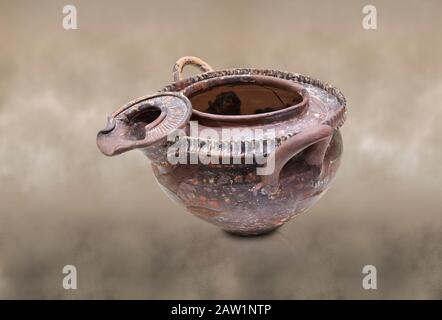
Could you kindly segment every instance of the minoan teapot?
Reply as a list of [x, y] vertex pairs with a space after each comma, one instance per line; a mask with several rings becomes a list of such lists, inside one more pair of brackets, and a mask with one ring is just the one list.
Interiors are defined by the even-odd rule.
[[[177, 61], [173, 69], [174, 82], [153, 95], [139, 98], [121, 107], [110, 116], [106, 127], [97, 134], [97, 145], [104, 154], [110, 156], [138, 148], [150, 159], [155, 176], [165, 191], [195, 215], [229, 232], [241, 235], [258, 235], [272, 231], [297, 214], [311, 207], [330, 186], [338, 169], [342, 152], [342, 139], [338, 128], [345, 122], [346, 100], [339, 90], [318, 80], [294, 73], [263, 69], [235, 69], [215, 71], [205, 62], [195, 57], [183, 57]], [[182, 80], [183, 66], [193, 63], [205, 73]]]

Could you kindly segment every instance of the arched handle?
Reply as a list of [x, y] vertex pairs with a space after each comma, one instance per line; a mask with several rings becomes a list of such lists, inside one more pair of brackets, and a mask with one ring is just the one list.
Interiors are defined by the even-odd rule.
[[[320, 125], [320, 126], [307, 129], [300, 133], [296, 134], [276, 148], [274, 152], [267, 158], [266, 165], [263, 169], [267, 169], [268, 175], [262, 175], [261, 179], [264, 184], [272, 193], [278, 190], [280, 183], [280, 173], [286, 163], [296, 155], [307, 148], [305, 156], [305, 162], [310, 165], [321, 167], [327, 149], [331, 140], [333, 133], [333, 128], [327, 125]], [[272, 166], [274, 166], [272, 171]]]
[[205, 72], [209, 72], [213, 71], [212, 67], [208, 64], [199, 58], [198, 57], [190, 56], [186, 56], [177, 60], [173, 68], [173, 80], [176, 82], [183, 79], [183, 77], [182, 72], [185, 65], [191, 64], [199, 68], [203, 71]]

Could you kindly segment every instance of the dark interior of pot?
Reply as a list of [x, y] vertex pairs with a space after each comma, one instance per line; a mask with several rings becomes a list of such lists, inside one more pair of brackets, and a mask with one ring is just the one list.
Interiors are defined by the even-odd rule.
[[159, 117], [161, 113], [161, 109], [154, 107], [150, 107], [143, 110], [137, 114], [133, 116], [130, 120], [131, 123], [140, 123], [144, 125], [144, 126], [150, 123], [151, 123]]
[[129, 112], [128, 116], [130, 127], [129, 135], [133, 137], [137, 140], [141, 140], [145, 138], [147, 130], [151, 127], [155, 126], [157, 122], [161, 120], [162, 111], [157, 107], [153, 106], [143, 107], [140, 111], [135, 112], [131, 114]]
[[246, 83], [248, 84], [237, 83], [239, 84], [222, 84], [191, 93], [188, 97], [192, 104], [192, 108], [201, 112], [212, 114], [232, 116], [230, 115], [250, 115], [261, 114], [276, 111], [296, 105], [303, 101], [303, 97], [298, 92], [266, 85]]

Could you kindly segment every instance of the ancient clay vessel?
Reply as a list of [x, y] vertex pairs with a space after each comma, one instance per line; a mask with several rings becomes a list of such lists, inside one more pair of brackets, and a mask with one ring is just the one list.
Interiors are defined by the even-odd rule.
[[[313, 205], [330, 186], [338, 169], [342, 152], [342, 141], [339, 128], [345, 120], [346, 106], [345, 98], [339, 90], [323, 82], [300, 74], [262, 69], [236, 69], [213, 71], [209, 65], [197, 57], [185, 57], [178, 60], [173, 70], [174, 82], [153, 95], [136, 99], [121, 107], [109, 117], [106, 128], [98, 132], [97, 145], [104, 154], [110, 156], [134, 149], [140, 149], [150, 160], [156, 178], [165, 191], [195, 215], [227, 231], [242, 235], [259, 235], [273, 230]], [[182, 68], [188, 64], [197, 65], [205, 73], [182, 80]], [[221, 160], [202, 163], [170, 161], [170, 155], [176, 159], [179, 154], [185, 160], [202, 155], [208, 158]], [[228, 139], [214, 140], [213, 136], [227, 129], [234, 131]], [[255, 132], [273, 132], [275, 136], [273, 144]], [[264, 156], [264, 163], [252, 158], [256, 153]], [[185, 142], [179, 152], [174, 147], [178, 141]], [[273, 168], [265, 174], [258, 174], [259, 168]], [[169, 138], [179, 130], [182, 134], [178, 137]], [[236, 163], [232, 150], [234, 143], [236, 147]], [[210, 136], [202, 133], [211, 132]]]

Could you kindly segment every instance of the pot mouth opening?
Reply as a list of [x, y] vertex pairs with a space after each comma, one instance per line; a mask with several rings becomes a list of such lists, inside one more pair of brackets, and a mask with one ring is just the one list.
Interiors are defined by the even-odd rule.
[[135, 140], [142, 140], [146, 138], [146, 134], [149, 130], [154, 128], [162, 122], [166, 116], [166, 112], [159, 105], [152, 104], [147, 101], [141, 101], [134, 104], [130, 107], [120, 113], [116, 118], [122, 118], [126, 123], [128, 127], [128, 136]]
[[162, 112], [161, 108], [160, 108], [156, 106], [149, 106], [144, 109], [131, 117], [127, 117], [132, 126], [133, 125], [137, 125], [150, 126], [158, 122], [157, 120], [163, 112]]
[[233, 75], [231, 76], [221, 77], [208, 79], [204, 81], [197, 82], [183, 89], [182, 93], [191, 101], [193, 118], [198, 118], [226, 122], [258, 121], [264, 119], [273, 118], [276, 116], [288, 116], [294, 113], [299, 114], [308, 107], [308, 91], [292, 81], [277, 78], [269, 76], [253, 75]]

